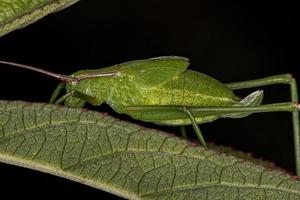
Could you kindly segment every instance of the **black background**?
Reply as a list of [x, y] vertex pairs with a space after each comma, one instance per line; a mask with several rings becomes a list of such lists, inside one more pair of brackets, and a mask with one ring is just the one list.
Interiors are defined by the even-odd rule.
[[[126, 1], [119, 0], [102, 1], [82, 0], [81, 2], [65, 10], [47, 17], [32, 25], [4, 36], [0, 40], [0, 59], [28, 64], [59, 73], [69, 74], [80, 69], [99, 68], [130, 60], [166, 55], [178, 55], [190, 58], [191, 62], [190, 68], [207, 74], [223, 82], [232, 82], [252, 79], [290, 72], [300, 81], [299, 58], [299, 35], [296, 5], [291, 4], [287, 1], [267, 3], [248, 1]], [[254, 115], [241, 119], [222, 119], [209, 124], [201, 125], [207, 141], [252, 153], [254, 156], [275, 162], [276, 164], [294, 172], [294, 157], [291, 118], [289, 113], [268, 113]], [[86, 195], [95, 195], [99, 198], [119, 198], [95, 189], [53, 176], [0, 163], [0, 176], [1, 194], [6, 193], [12, 196], [21, 194], [25, 197], [39, 197], [34, 191], [39, 190], [49, 197], [58, 197], [62, 194], [67, 194], [70, 198]], [[1, 99], [12, 100], [21, 100], [37, 102], [47, 102], [52, 91], [58, 81], [36, 73], [1, 65], [0, 70]], [[289, 101], [289, 86], [277, 85], [265, 87], [265, 103]], [[116, 116], [107, 106], [96, 108], [88, 106], [91, 109], [104, 110]], [[250, 89], [236, 93], [242, 97], [257, 89]], [[177, 128], [160, 127], [164, 130], [176, 132]], [[130, 120], [125, 115], [120, 118]], [[151, 123], [145, 126], [152, 127]]]

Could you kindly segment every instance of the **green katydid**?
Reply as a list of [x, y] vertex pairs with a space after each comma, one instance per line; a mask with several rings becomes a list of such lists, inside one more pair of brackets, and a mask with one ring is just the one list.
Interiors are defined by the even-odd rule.
[[[201, 144], [206, 147], [206, 143], [198, 125], [199, 124], [213, 121], [219, 118], [238, 118], [245, 117], [253, 113], [283, 111], [287, 111], [292, 112], [293, 122], [295, 152], [297, 176], [300, 176], [300, 147], [299, 110], [296, 80], [289, 74], [278, 75], [260, 79], [226, 84], [223, 84], [209, 76], [192, 70], [187, 69], [189, 62], [188, 58], [173, 56], [166, 56], [148, 59], [131, 61], [104, 68], [91, 70], [81, 70], [69, 76], [51, 72], [30, 66], [4, 61], [0, 61], [0, 63], [28, 69], [42, 73], [56, 78], [62, 81], [55, 90], [51, 96], [50, 103], [60, 104], [63, 103], [67, 106], [74, 107], [82, 107], [87, 103], [97, 106], [106, 103], [118, 113], [124, 113], [131, 116], [132, 118], [153, 123], [173, 126], [178, 125], [192, 125]], [[234, 94], [233, 90], [263, 86], [274, 84], [289, 84], [291, 91], [291, 102], [269, 104], [261, 105], [263, 97], [263, 92], [259, 90], [252, 93], [245, 98], [241, 99]], [[60, 97], [59, 95], [62, 89], [66, 89], [66, 94]]]

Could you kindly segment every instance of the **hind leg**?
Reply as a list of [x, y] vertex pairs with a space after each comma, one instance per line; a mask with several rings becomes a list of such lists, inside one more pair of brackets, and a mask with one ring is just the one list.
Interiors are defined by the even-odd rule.
[[[288, 84], [290, 87], [291, 99], [292, 103], [297, 104], [298, 104], [298, 94], [296, 81], [292, 76], [291, 74], [284, 74], [280, 75], [277, 75], [259, 79], [239, 82], [224, 84], [228, 87], [234, 90], [240, 89], [251, 88], [262, 86], [278, 84]], [[294, 138], [294, 143], [295, 155], [296, 165], [297, 175], [300, 176], [300, 137], [299, 116], [299, 111], [297, 110], [293, 110], [292, 113], [293, 130]]]

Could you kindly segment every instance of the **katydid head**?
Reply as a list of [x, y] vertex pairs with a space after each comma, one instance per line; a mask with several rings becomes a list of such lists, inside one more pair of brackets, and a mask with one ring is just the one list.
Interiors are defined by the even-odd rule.
[[[50, 103], [60, 103], [65, 102], [65, 105], [73, 107], [82, 107], [87, 101], [93, 105], [99, 105], [107, 100], [109, 91], [111, 87], [112, 81], [109, 77], [114, 77], [116, 73], [114, 72], [99, 72], [99, 70], [82, 70], [75, 73], [69, 76], [52, 72], [35, 67], [27, 65], [12, 62], [4, 61], [0, 60], [0, 64], [8, 65], [25, 69], [41, 73], [48, 76], [55, 78], [63, 82], [58, 87], [54, 92], [50, 100]], [[65, 95], [58, 99], [57, 98], [62, 88], [65, 88], [67, 93]]]
[[110, 91], [112, 87], [115, 73], [111, 72], [104, 72], [98, 69], [92, 70], [81, 70], [76, 72], [69, 77], [76, 81], [66, 82], [66, 90], [68, 94], [70, 92], [74, 90], [76, 94], [68, 97], [65, 102], [65, 105], [74, 107], [83, 106], [87, 102], [92, 105], [97, 106], [107, 101]]

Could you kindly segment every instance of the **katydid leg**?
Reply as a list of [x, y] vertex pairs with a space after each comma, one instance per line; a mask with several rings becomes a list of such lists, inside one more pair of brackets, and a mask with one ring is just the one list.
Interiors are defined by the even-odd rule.
[[67, 84], [63, 82], [59, 84], [56, 88], [52, 94], [50, 99], [49, 102], [51, 104], [53, 104], [56, 100], [58, 96], [62, 89], [64, 89], [66, 85]]
[[70, 91], [72, 92], [67, 93], [59, 98], [55, 101], [55, 104], [58, 105], [64, 102], [65, 102], [65, 101], [69, 96], [73, 96], [74, 92], [75, 91]]
[[187, 138], [189, 138], [187, 136], [186, 127], [182, 125], [181, 127], [180, 125], [180, 128], [181, 136], [186, 139]]
[[201, 132], [201, 131], [193, 115], [189, 109], [188, 107], [182, 107], [182, 111], [184, 111], [187, 115], [191, 121], [193, 127], [201, 144], [205, 147], [207, 147], [207, 145], [203, 135]]
[[92, 104], [93, 105], [95, 105], [97, 101], [97, 99], [93, 97], [90, 96], [78, 91], [74, 91], [72, 96], [75, 97], [79, 98], [80, 99], [84, 100]]
[[[253, 106], [187, 106], [188, 110], [192, 113], [195, 118], [201, 117], [209, 115], [217, 115], [219, 119], [222, 115], [227, 114], [246, 112], [247, 113], [253, 113], [276, 112], [282, 112], [287, 111], [291, 112], [295, 110], [300, 110], [300, 105], [296, 103], [285, 102], [283, 103], [278, 103], [268, 104]], [[150, 105], [145, 106], [141, 105], [142, 106], [132, 106], [126, 107], [126, 112], [136, 112], [145, 114], [150, 113], [152, 118], [147, 118], [148, 121], [157, 121], [170, 120], [185, 119], [187, 118], [185, 112], [183, 112], [182, 106], [175, 105], [171, 105], [149, 106]]]
[[[296, 81], [292, 76], [291, 74], [284, 74], [280, 75], [277, 75], [259, 79], [254, 80], [246, 81], [231, 83], [225, 85], [234, 90], [239, 89], [251, 88], [256, 87], [269, 85], [278, 84], [288, 84], [290, 87], [291, 96], [291, 100], [294, 104], [298, 104], [298, 93]], [[299, 116], [299, 110], [296, 109], [292, 111], [293, 132], [294, 134], [294, 145], [295, 153], [296, 169], [297, 175], [300, 176], [300, 137]]]
[[96, 102], [96, 99], [93, 97], [87, 95], [78, 91], [72, 91], [68, 93], [59, 98], [55, 103], [56, 104], [60, 104], [64, 102], [68, 97], [73, 96], [71, 97], [76, 97], [89, 102], [93, 104], [97, 103]]
[[263, 78], [252, 80], [238, 82], [228, 83], [224, 84], [228, 87], [233, 90], [242, 89], [251, 88], [269, 85], [280, 84], [290, 84], [290, 86], [293, 81], [294, 83], [294, 79], [291, 74], [283, 74], [281, 75], [277, 75]]

